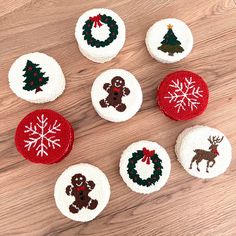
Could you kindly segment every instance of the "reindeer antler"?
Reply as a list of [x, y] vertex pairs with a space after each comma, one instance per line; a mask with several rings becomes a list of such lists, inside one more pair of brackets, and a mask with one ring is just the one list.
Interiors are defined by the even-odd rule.
[[224, 137], [223, 135], [221, 139], [219, 136], [218, 136], [216, 140], [216, 143], [220, 143], [223, 139]]
[[215, 144], [219, 143], [223, 140], [224, 136], [223, 135], [221, 139], [219, 136], [213, 136], [211, 140], [211, 136], [209, 136], [208, 140], [211, 144]]
[[208, 140], [212, 145], [213, 143], [212, 139], [211, 141], [211, 136], [209, 136]]
[[213, 144], [216, 144], [217, 138], [216, 136], [213, 136]]

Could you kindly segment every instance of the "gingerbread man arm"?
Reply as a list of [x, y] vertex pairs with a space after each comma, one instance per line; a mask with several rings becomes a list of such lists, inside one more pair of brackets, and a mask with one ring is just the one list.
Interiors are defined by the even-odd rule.
[[90, 190], [94, 189], [95, 185], [96, 184], [92, 181], [87, 181], [87, 186], [89, 190]]
[[103, 87], [104, 90], [108, 92], [110, 91], [111, 85], [110, 83], [105, 83]]
[[74, 188], [70, 185], [69, 184], [66, 188], [66, 194], [69, 196], [73, 195], [72, 194], [72, 188]]
[[129, 95], [130, 91], [127, 87], [124, 87], [123, 90], [123, 96], [125, 96]]

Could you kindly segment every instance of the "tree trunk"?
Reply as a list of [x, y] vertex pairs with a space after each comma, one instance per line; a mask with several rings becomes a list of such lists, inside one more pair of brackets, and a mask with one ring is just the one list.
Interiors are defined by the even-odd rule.
[[36, 93], [40, 91], [44, 91], [39, 87], [37, 87], [35, 93]]

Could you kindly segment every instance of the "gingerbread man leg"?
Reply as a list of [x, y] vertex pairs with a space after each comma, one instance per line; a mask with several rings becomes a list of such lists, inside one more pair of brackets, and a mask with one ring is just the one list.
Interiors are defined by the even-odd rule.
[[115, 108], [117, 111], [122, 112], [126, 109], [126, 105], [122, 103], [120, 104], [118, 104]]
[[104, 99], [99, 102], [102, 108], [103, 107], [104, 109], [104, 107], [108, 107], [109, 105], [109, 104], [106, 99]]
[[92, 198], [88, 205], [88, 209], [91, 209], [92, 210], [96, 208], [98, 204], [98, 201], [93, 199]]
[[75, 213], [74, 214], [79, 212], [80, 208], [76, 205], [76, 202], [74, 202], [70, 205], [69, 209], [71, 213]]

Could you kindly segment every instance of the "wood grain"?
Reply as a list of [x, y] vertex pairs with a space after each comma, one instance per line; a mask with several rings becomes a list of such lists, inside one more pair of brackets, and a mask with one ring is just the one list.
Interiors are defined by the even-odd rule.
[[[174, 154], [174, 146], [177, 135], [185, 128], [195, 124], [203, 124], [218, 128], [227, 135], [234, 147], [236, 143], [236, 33], [236, 3], [232, 0], [169, 0], [138, 0], [106, 0], [95, 1], [77, 0], [0, 0], [0, 89], [0, 154], [1, 158], [0, 165], [0, 235], [169, 235], [236, 235], [236, 162], [234, 158], [228, 171], [220, 177], [207, 181], [191, 177], [182, 169]], [[64, 115], [72, 124], [75, 131], [75, 143], [71, 154], [62, 162], [52, 166], [34, 165], [24, 160], [17, 152], [14, 143], [14, 132], [19, 121], [32, 110], [40, 108], [54, 109]], [[71, 221], [60, 214], [54, 203], [53, 193], [55, 181], [64, 169], [73, 164], [82, 162], [88, 162], [101, 168], [109, 178], [112, 192], [111, 199], [107, 207], [97, 219], [88, 223], [79, 223]], [[8, 87], [8, 70], [15, 59], [21, 55], [32, 51], [39, 51], [49, 54], [59, 62], [66, 76], [67, 86], [63, 95], [52, 103], [40, 105], [31, 104], [16, 97]], [[118, 165], [121, 153], [130, 143], [142, 139], [157, 141], [165, 147], [170, 155], [172, 164], [172, 171], [168, 183], [161, 191], [145, 196], [129, 191], [119, 175]], [[127, 35], [126, 44], [116, 59], [104, 64], [96, 64], [83, 57], [79, 51], [74, 36], [74, 28], [78, 17], [85, 11], [95, 7], [104, 7], [112, 9], [122, 17], [126, 25]], [[141, 84], [145, 96], [141, 111], [129, 121], [118, 124], [110, 123], [100, 118], [93, 109], [90, 98], [90, 90], [94, 79], [103, 71], [110, 68], [123, 68], [133, 73]], [[210, 103], [205, 113], [197, 119], [186, 122], [174, 122], [164, 116], [155, 105], [155, 89], [165, 75], [179, 69], [191, 70], [203, 76], [210, 87]], [[192, 53], [183, 61], [169, 65], [159, 63], [152, 59], [146, 49], [144, 40], [147, 29], [156, 21], [168, 17], [174, 17], [185, 21], [193, 32], [195, 44]]]

